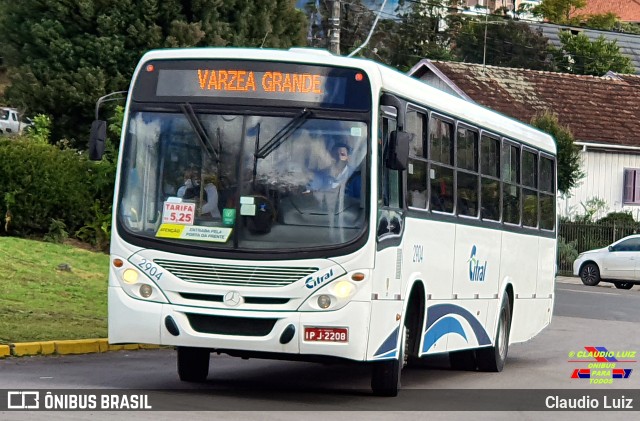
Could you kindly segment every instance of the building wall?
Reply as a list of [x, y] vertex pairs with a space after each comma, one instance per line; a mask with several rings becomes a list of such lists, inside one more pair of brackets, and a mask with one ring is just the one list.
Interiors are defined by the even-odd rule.
[[429, 85], [450, 94], [460, 97], [460, 95], [452, 89], [441, 79], [432, 72], [429, 72], [424, 75], [418, 79]]
[[623, 205], [623, 180], [625, 168], [640, 168], [640, 154], [605, 152], [597, 152], [589, 150], [581, 152], [582, 162], [582, 168], [586, 175], [571, 192], [571, 197], [558, 199], [558, 211], [561, 216], [572, 216], [584, 214], [584, 209], [581, 203], [585, 203], [589, 200], [596, 197], [604, 200], [607, 204], [607, 209], [595, 217], [601, 217], [610, 212], [630, 211], [635, 219], [640, 221], [640, 206]]

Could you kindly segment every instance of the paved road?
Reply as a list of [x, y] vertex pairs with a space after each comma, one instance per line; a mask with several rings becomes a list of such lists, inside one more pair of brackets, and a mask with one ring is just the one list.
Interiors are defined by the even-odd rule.
[[[640, 363], [624, 365], [635, 370], [632, 376], [605, 386], [590, 386], [587, 379], [570, 379], [573, 370], [586, 364], [570, 363], [568, 353], [584, 350], [584, 346], [603, 346], [612, 351], [639, 351], [640, 288], [627, 291], [601, 287], [588, 287], [575, 283], [558, 283], [555, 316], [550, 327], [528, 343], [512, 345], [506, 368], [502, 373], [482, 373], [449, 370], [445, 361], [433, 359], [428, 367], [403, 370], [403, 399], [390, 400], [370, 397], [368, 390], [370, 378], [368, 367], [353, 365], [331, 365], [261, 360], [245, 360], [215, 355], [211, 359], [210, 381], [201, 385], [181, 383], [175, 373], [175, 352], [169, 349], [146, 351], [117, 352], [77, 356], [59, 356], [0, 359], [0, 386], [4, 389], [62, 389], [166, 389], [166, 401], [174, 401], [195, 409], [210, 409], [213, 401], [222, 410], [271, 410], [276, 412], [260, 413], [260, 419], [294, 419], [296, 412], [286, 412], [286, 418], [281, 411], [306, 411], [304, 417], [318, 411], [336, 410], [383, 411], [366, 415], [344, 414], [344, 419], [391, 419], [393, 413], [383, 410], [423, 409], [425, 391], [452, 390], [451, 395], [441, 398], [454, 408], [484, 389], [586, 389], [588, 393], [598, 393], [592, 388], [603, 387], [608, 391], [623, 393], [626, 388], [640, 390]], [[222, 419], [239, 419], [254, 418], [250, 413], [225, 413]], [[480, 419], [508, 419], [507, 413], [485, 413]], [[467, 419], [471, 413], [448, 413], [445, 418]], [[63, 419], [61, 412], [47, 415], [49, 419]], [[160, 413], [154, 415], [140, 415], [141, 419], [156, 419]], [[34, 413], [34, 420], [44, 413]], [[14, 411], [10, 418], [18, 418]], [[640, 407], [640, 398], [635, 406]]]

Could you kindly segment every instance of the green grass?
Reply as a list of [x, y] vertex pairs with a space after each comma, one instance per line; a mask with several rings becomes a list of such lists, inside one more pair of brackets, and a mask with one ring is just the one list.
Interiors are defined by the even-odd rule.
[[[107, 337], [107, 285], [109, 262], [109, 256], [68, 245], [57, 244], [7, 237], [0, 237], [0, 343]], [[65, 263], [71, 266], [71, 272], [59, 270], [58, 266]]]

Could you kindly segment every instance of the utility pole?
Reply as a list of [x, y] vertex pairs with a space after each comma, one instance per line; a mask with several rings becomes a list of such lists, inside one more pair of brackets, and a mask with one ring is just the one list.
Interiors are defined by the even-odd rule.
[[334, 0], [332, 4], [331, 15], [329, 19], [329, 51], [335, 54], [340, 55], [340, 12], [341, 14], [340, 0]]

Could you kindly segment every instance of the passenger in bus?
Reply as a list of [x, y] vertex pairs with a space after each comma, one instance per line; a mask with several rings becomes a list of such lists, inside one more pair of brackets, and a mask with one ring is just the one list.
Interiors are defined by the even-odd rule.
[[193, 200], [200, 197], [200, 183], [198, 177], [198, 171], [193, 169], [188, 169], [184, 171], [183, 180], [183, 184], [178, 190], [176, 195], [184, 200]]
[[314, 177], [308, 185], [308, 191], [323, 191], [332, 190], [343, 187], [346, 195], [356, 198], [360, 197], [361, 181], [360, 172], [353, 169], [349, 161], [350, 157], [350, 147], [344, 143], [336, 143], [331, 150], [331, 155], [333, 160], [332, 165], [325, 169], [314, 173]]
[[206, 202], [203, 203], [201, 210], [203, 216], [210, 216], [215, 219], [221, 219], [221, 214], [219, 208], [219, 198], [217, 186], [218, 182], [216, 175], [210, 174], [206, 174], [203, 179], [204, 185], [205, 198]]

